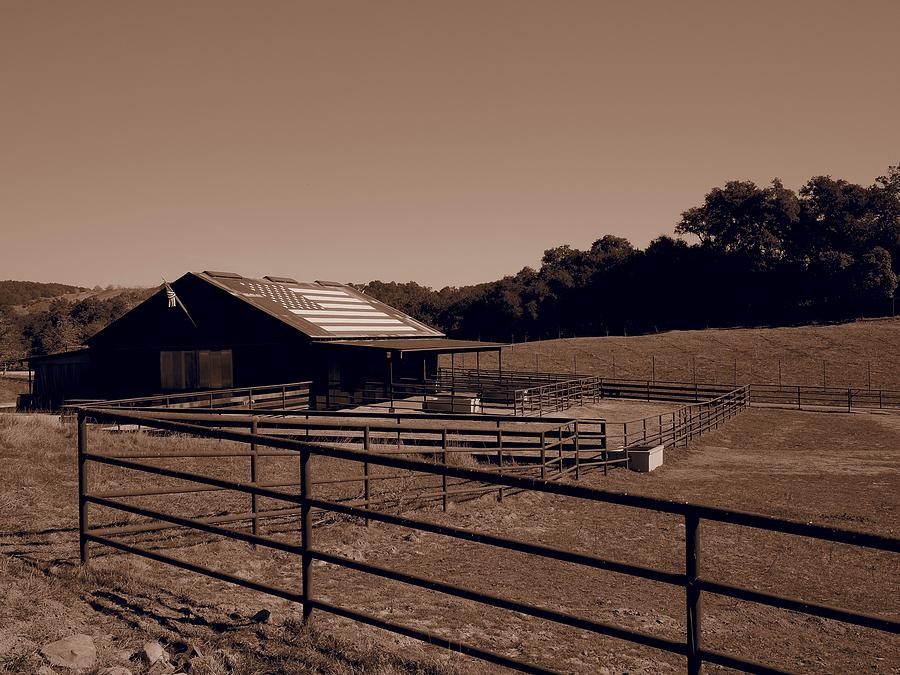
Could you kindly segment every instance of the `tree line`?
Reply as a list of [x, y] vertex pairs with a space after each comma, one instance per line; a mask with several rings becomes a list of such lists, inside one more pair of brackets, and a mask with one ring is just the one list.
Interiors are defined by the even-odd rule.
[[814, 176], [795, 192], [776, 179], [764, 187], [749, 181], [732, 181], [711, 190], [700, 204], [684, 212], [672, 235], [662, 235], [641, 250], [622, 237], [603, 235], [585, 251], [565, 245], [545, 251], [539, 269], [528, 268], [493, 282], [435, 290], [418, 284], [375, 281], [359, 286], [363, 291], [457, 337], [488, 340], [515, 341], [571, 336], [643, 333], [673, 329], [797, 324], [893, 314], [900, 267], [900, 164], [867, 187], [827, 176]]
[[[701, 204], [685, 211], [672, 234], [660, 236], [642, 250], [620, 236], [604, 235], [585, 251], [565, 245], [545, 250], [539, 269], [524, 267], [520, 272], [489, 283], [435, 290], [419, 284], [373, 281], [357, 288], [453, 336], [480, 340], [517, 341], [571, 336], [636, 334], [673, 329], [797, 324], [893, 314], [900, 267], [900, 164], [866, 187], [828, 176], [813, 177], [795, 193], [776, 179], [764, 187], [749, 181], [732, 181], [711, 190]], [[47, 309], [22, 311], [0, 302], [0, 364], [31, 355], [55, 353], [80, 346], [91, 335], [133, 307], [157, 289], [129, 290], [110, 298], [53, 299]], [[80, 288], [25, 282], [0, 282], [5, 299], [26, 300]]]

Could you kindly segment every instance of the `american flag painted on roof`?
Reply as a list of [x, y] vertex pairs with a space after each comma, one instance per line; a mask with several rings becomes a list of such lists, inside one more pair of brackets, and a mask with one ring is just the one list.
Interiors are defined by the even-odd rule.
[[206, 278], [219, 286], [223, 286], [234, 295], [278, 317], [312, 337], [434, 337], [443, 334], [391, 307], [359, 292], [349, 286], [262, 280], [245, 278], [219, 277], [210, 278], [205, 274]]

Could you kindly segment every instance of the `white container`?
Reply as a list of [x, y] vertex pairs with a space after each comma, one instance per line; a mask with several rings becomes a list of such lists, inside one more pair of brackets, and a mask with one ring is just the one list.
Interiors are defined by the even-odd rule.
[[464, 414], [475, 414], [483, 412], [480, 398], [476, 396], [470, 396], [456, 393], [456, 395], [446, 394], [440, 394], [426, 399], [424, 407], [425, 411]]
[[664, 445], [659, 445], [655, 446], [639, 446], [627, 449], [629, 460], [629, 469], [639, 472], [649, 472], [663, 465], [664, 455]]

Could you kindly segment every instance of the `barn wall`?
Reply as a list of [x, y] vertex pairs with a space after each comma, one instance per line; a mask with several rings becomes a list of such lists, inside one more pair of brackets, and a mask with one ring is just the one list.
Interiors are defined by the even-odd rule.
[[28, 399], [28, 407], [40, 410], [57, 409], [63, 400], [73, 398], [91, 398], [95, 396], [96, 389], [90, 352], [82, 350], [77, 352], [72, 352], [33, 359], [30, 364], [34, 371], [34, 376], [31, 395]]

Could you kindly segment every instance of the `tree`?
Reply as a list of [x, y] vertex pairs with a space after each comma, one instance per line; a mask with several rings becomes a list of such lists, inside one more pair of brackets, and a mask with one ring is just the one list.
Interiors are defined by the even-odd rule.
[[751, 181], [730, 181], [722, 188], [714, 188], [705, 197], [703, 205], [685, 211], [676, 228], [677, 234], [692, 234], [698, 237], [702, 243], [722, 252], [743, 254], [760, 266], [767, 266], [781, 259], [785, 253], [784, 241], [799, 218], [800, 209], [796, 195], [784, 187], [779, 179], [774, 179], [768, 188], [760, 188]]
[[893, 298], [898, 286], [898, 279], [892, 268], [890, 253], [882, 247], [876, 246], [857, 260], [854, 266], [854, 287], [860, 300], [876, 307]]

